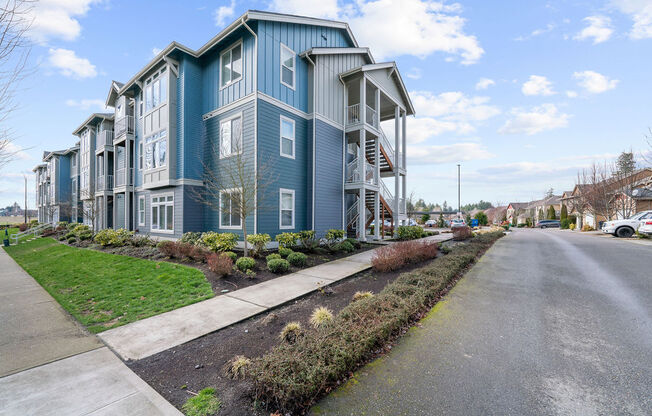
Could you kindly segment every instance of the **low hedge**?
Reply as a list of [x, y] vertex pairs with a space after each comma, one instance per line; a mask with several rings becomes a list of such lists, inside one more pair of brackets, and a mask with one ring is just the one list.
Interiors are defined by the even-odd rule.
[[502, 232], [481, 234], [468, 243], [454, 247], [450, 253], [435, 260], [427, 266], [402, 274], [377, 295], [352, 302], [335, 316], [332, 325], [309, 329], [294, 344], [282, 343], [263, 356], [253, 360], [249, 377], [253, 380], [255, 398], [258, 403], [263, 403], [268, 409], [287, 413], [302, 413], [322, 395], [335, 387], [354, 370], [373, 356], [375, 351], [400, 334], [401, 330], [431, 306], [443, 289], [484, 251], [502, 236]]

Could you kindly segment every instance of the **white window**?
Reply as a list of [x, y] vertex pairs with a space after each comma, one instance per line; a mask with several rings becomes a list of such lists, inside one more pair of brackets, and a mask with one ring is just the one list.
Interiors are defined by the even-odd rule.
[[138, 116], [142, 118], [144, 111], [143, 112], [144, 106], [143, 94], [142, 89], [139, 94], [139, 107]]
[[295, 229], [295, 191], [281, 188], [280, 190], [279, 211], [279, 229]]
[[281, 156], [282, 156], [294, 159], [295, 157], [295, 121], [286, 117], [282, 116], [280, 118], [280, 152]]
[[240, 199], [241, 193], [239, 189], [230, 189], [220, 192], [220, 215], [219, 222], [220, 228], [229, 229], [241, 229]]
[[239, 42], [221, 54], [220, 59], [220, 89], [234, 83], [242, 78], [242, 43]]
[[166, 164], [167, 140], [166, 131], [165, 129], [146, 138], [145, 139], [145, 169], [151, 169], [164, 167]]
[[141, 226], [145, 226], [145, 197], [143, 196], [139, 196], [138, 201], [138, 225]]
[[143, 162], [144, 158], [143, 145], [142, 140], [139, 144], [138, 153], [138, 165], [140, 170], [144, 169], [143, 168]]
[[281, 44], [281, 50], [280, 54], [281, 60], [281, 70], [280, 68], [281, 83], [286, 86], [292, 89], [295, 89], [295, 52], [283, 44]]
[[174, 206], [173, 195], [167, 194], [163, 195], [152, 196], [151, 201], [151, 229], [160, 232], [172, 233], [174, 229]]
[[220, 158], [231, 156], [242, 152], [242, 116], [238, 115], [230, 119], [222, 121], [220, 124]]
[[167, 74], [165, 66], [164, 68], [154, 74], [145, 81], [145, 112], [148, 112], [167, 102]]

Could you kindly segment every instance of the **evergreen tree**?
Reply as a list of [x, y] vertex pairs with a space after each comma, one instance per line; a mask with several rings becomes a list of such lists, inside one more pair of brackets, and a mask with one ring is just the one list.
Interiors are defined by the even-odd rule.
[[538, 220], [543, 220], [544, 218], [544, 211], [542, 208], [540, 211], [539, 209], [538, 216]]
[[476, 212], [475, 219], [477, 219], [479, 223], [479, 225], [483, 225], [483, 226], [488, 224], [488, 218], [486, 214], [482, 211], [481, 211], [477, 213]]
[[556, 213], [554, 207], [551, 205], [550, 205], [548, 210], [547, 219], [553, 220], [556, 219]]
[[567, 206], [562, 204], [560, 215], [560, 220], [563, 220], [568, 218]]
[[470, 226], [471, 222], [471, 218], [470, 214], [467, 214], [465, 218], [466, 224]]
[[437, 222], [437, 226], [440, 228], [444, 228], [445, 226], [445, 221], [443, 216], [443, 212], [442, 214], [441, 212]]

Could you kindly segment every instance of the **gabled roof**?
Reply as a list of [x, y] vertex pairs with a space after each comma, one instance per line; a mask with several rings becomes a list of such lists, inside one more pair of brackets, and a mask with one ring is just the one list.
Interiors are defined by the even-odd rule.
[[518, 209], [525, 208], [530, 204], [526, 202], [513, 202], [508, 204], [507, 208], [511, 207], [514, 209]]
[[[43, 163], [41, 163], [37, 165], [31, 170], [34, 172], [35, 172], [40, 169], [44, 169], [47, 168], [47, 164]], [[48, 152], [43, 152], [46, 153]]]
[[118, 96], [119, 96], [119, 92], [122, 87], [123, 89], [124, 83], [123, 83], [113, 80], [106, 100], [105, 103], [106, 106], [113, 106], [112, 103], [114, 103]]
[[73, 131], [73, 135], [79, 135], [84, 128], [90, 124], [99, 120], [113, 120], [115, 114], [111, 113], [93, 113], [76, 129]]
[[368, 64], [374, 64], [375, 61], [368, 47], [358, 47], [354, 48], [342, 47], [341, 48], [337, 47], [328, 48], [324, 47], [314, 47], [303, 52], [298, 55], [304, 57], [311, 55], [326, 55], [349, 54], [358, 54], [365, 55]]
[[652, 188], [648, 188], [642, 187], [644, 188], [637, 188], [631, 191], [631, 196], [635, 199], [652, 199]]
[[407, 115], [414, 115], [415, 111], [407, 90], [395, 62], [391, 62], [377, 63], [364, 65], [339, 74], [341, 78], [346, 78], [361, 72], [373, 71], [385, 69], [391, 69], [390, 76], [393, 76], [402, 94], [407, 107], [406, 109]]

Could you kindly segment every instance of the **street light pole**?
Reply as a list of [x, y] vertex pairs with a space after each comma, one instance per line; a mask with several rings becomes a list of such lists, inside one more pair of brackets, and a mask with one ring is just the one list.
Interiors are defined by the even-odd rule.
[[24, 215], [25, 221], [23, 222], [27, 223], [28, 218], [27, 209], [28, 209], [27, 204], [27, 177], [28, 176], [24, 175], [24, 197], [25, 201], [24, 210]]
[[458, 170], [458, 218], [461, 218], [461, 194], [460, 175], [460, 164], [457, 164]]

